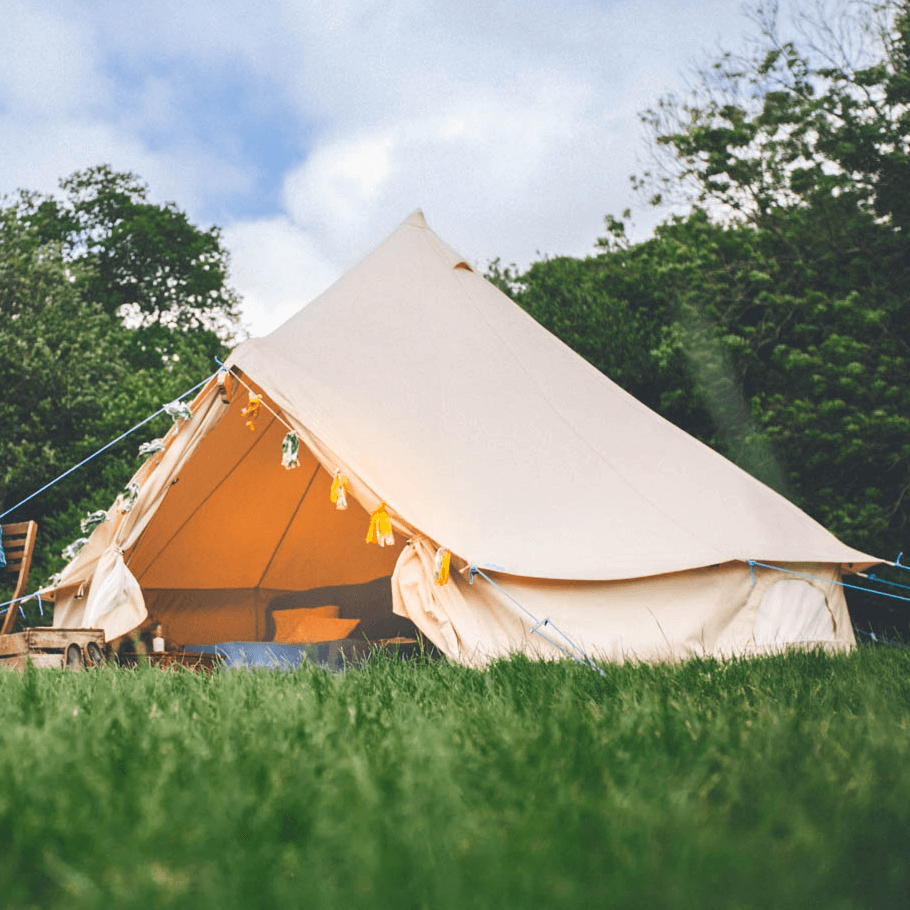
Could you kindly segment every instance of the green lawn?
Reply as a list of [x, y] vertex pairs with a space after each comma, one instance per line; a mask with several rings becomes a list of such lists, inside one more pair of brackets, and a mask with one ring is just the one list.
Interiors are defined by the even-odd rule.
[[806, 654], [726, 663], [695, 661], [676, 666], [605, 666], [605, 677], [573, 662], [538, 664], [519, 657], [478, 672], [443, 663], [408, 664], [377, 658], [365, 669], [332, 675], [312, 667], [290, 674], [228, 670], [210, 677], [172, 670], [0, 673], [0, 902], [4, 908], [249, 908], [253, 907], [430, 908], [514, 907], [833, 908], [910, 906], [910, 651], [862, 648], [849, 655]]

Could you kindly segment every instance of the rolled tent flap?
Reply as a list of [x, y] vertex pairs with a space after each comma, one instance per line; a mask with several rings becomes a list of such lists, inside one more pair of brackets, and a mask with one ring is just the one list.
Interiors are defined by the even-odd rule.
[[83, 620], [85, 627], [102, 629], [108, 641], [131, 631], [140, 625], [148, 615], [139, 583], [125, 565], [122, 552], [117, 546], [110, 546], [99, 559], [96, 569], [97, 582], [92, 586], [87, 599]]
[[413, 538], [400, 555], [392, 576], [393, 609], [395, 613], [411, 620], [449, 658], [458, 660], [461, 652], [460, 640], [450, 617], [464, 611], [464, 600], [456, 586], [451, 580], [444, 588], [433, 584], [433, 552], [426, 541]]
[[[586, 657], [610, 661], [676, 661], [694, 657], [731, 657], [785, 650], [789, 646], [817, 647], [833, 651], [851, 648], [855, 641], [837, 566], [790, 564], [772, 570], [736, 562], [645, 579], [575, 582], [518, 577], [485, 571], [470, 583], [464, 572], [453, 572], [444, 588], [432, 583], [433, 547], [427, 540], [412, 540], [401, 555], [392, 581], [395, 611], [410, 618], [450, 659], [476, 667], [518, 651], [542, 658]], [[772, 636], [767, 630], [771, 610]], [[810, 604], [800, 611], [801, 600]]]
[[[521, 652], [545, 659], [557, 659], [568, 655], [581, 656], [558, 631], [550, 629], [538, 634], [533, 631], [534, 621], [502, 586], [510, 582], [498, 577], [499, 589], [480, 577], [471, 578], [466, 568], [461, 571], [452, 571], [445, 585], [434, 584], [434, 559], [436, 546], [425, 538], [413, 537], [401, 553], [392, 578], [394, 611], [412, 621], [447, 657], [467, 665], [482, 666], [491, 659]], [[566, 621], [576, 636], [591, 626], [591, 617], [584, 617], [585, 624], [580, 631], [575, 616], [565, 616]], [[559, 593], [573, 585], [556, 583], [555, 590]], [[546, 603], [547, 616], [554, 615], [554, 603]], [[603, 632], [603, 622], [595, 618], [599, 631]]]

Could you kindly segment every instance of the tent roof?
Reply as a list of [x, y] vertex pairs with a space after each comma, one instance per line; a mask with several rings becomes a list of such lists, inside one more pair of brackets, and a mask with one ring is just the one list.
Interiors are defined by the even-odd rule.
[[479, 274], [428, 228], [421, 212], [415, 212], [381, 245], [270, 335], [240, 344], [228, 363], [238, 366], [392, 508], [404, 522], [467, 561], [517, 575], [561, 579], [620, 579], [663, 573], [736, 560], [870, 564], [877, 560], [846, 546], [790, 502], [637, 401], [558, 340]]

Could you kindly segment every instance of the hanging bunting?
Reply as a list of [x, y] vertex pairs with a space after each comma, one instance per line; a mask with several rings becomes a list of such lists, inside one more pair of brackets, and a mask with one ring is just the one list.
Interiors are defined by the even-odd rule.
[[192, 417], [192, 413], [188, 405], [184, 401], [176, 400], [162, 406], [164, 410], [178, 425], [182, 421], [189, 421]]
[[68, 562], [75, 558], [75, 557], [88, 542], [88, 537], [81, 537], [74, 541], [61, 551], [61, 556]]
[[131, 481], [123, 491], [118, 495], [118, 508], [123, 513], [127, 513], [131, 511], [138, 497], [140, 487], [136, 481]]
[[330, 501], [335, 504], [338, 510], [343, 510], [347, 508], [346, 492], [347, 478], [338, 471], [336, 471], [332, 484], [330, 492]]
[[86, 518], [82, 519], [80, 524], [83, 535], [90, 535], [95, 528], [107, 520], [107, 514], [105, 510], [99, 510], [87, 514]]
[[282, 445], [282, 464], [288, 471], [299, 466], [299, 452], [300, 444], [298, 435], [291, 430], [284, 438]]
[[369, 527], [366, 539], [367, 543], [377, 543], [381, 546], [394, 545], [394, 538], [390, 519], [386, 509], [386, 502], [381, 502], [371, 515]]
[[436, 552], [434, 563], [434, 583], [443, 587], [449, 579], [450, 565], [450, 561], [451, 555], [449, 550], [443, 547], [439, 547]]
[[141, 444], [138, 451], [139, 457], [146, 457], [165, 449], [165, 444], [164, 440], [159, 438]]
[[261, 406], [262, 396], [249, 391], [249, 402], [246, 408], [241, 410], [241, 414], [248, 417], [246, 424], [252, 432], [255, 430], [254, 422], [258, 416], [259, 411]]

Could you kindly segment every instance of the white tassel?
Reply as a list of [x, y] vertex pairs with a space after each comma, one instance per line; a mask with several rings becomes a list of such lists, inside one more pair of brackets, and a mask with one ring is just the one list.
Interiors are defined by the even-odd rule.
[[299, 447], [300, 449], [299, 437], [293, 432], [289, 432], [284, 438], [282, 445], [282, 465], [288, 470], [293, 469], [299, 466]]

